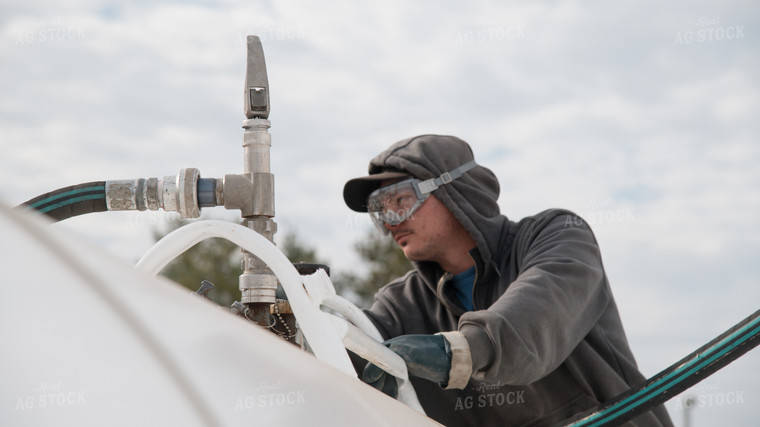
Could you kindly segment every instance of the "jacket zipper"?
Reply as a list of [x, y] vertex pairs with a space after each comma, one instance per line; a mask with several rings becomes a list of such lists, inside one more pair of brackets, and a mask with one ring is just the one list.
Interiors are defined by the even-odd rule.
[[475, 276], [473, 280], [473, 284], [471, 294], [473, 305], [473, 311], [477, 311], [477, 306], [475, 298], [475, 287], [478, 281], [479, 276], [479, 272], [478, 265], [476, 261], [472, 256], [473, 255], [468, 254], [473, 261], [473, 262], [475, 269]]

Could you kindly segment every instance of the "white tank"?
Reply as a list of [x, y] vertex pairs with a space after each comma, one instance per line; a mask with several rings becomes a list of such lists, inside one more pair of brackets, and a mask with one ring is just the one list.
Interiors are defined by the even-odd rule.
[[51, 228], [42, 218], [0, 205], [0, 262], [2, 266], [2, 291], [0, 305], [0, 426], [242, 426], [273, 425], [380, 426], [437, 425], [434, 421], [293, 346], [166, 279], [150, 277], [59, 228]]

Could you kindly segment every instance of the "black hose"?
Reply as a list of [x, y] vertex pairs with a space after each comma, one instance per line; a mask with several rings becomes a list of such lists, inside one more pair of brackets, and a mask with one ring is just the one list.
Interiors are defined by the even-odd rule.
[[727, 365], [759, 344], [760, 344], [760, 310], [684, 358], [640, 385], [629, 390], [611, 400], [563, 422], [562, 426], [582, 427], [617, 426], [663, 403]]
[[51, 192], [38, 196], [19, 205], [19, 207], [25, 207], [47, 215], [56, 221], [62, 220], [79, 215], [96, 212], [102, 212], [107, 210], [106, 199], [105, 181], [97, 181], [61, 188]]

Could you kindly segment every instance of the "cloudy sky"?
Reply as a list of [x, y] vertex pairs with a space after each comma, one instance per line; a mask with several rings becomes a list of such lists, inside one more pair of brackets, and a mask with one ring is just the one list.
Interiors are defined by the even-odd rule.
[[[394, 141], [421, 133], [452, 133], [472, 143], [478, 161], [494, 170], [500, 180], [502, 212], [515, 220], [550, 207], [571, 208], [586, 218], [596, 231], [629, 338], [645, 375], [654, 375], [756, 310], [760, 299], [760, 219], [760, 108], [759, 7], [752, 1], [603, 2], [543, 1], [508, 4], [482, 1], [348, 2], [135, 1], [124, 5], [101, 1], [0, 1], [0, 178], [0, 199], [11, 206], [56, 188], [88, 181], [174, 175], [183, 167], [198, 167], [205, 178], [242, 172], [241, 126], [246, 34], [260, 35], [265, 51], [271, 94], [271, 168], [276, 177], [276, 210], [280, 233], [296, 232], [338, 270], [354, 268], [353, 244], [370, 226], [367, 218], [352, 213], [341, 201], [344, 181], [365, 173], [368, 160]], [[692, 411], [692, 426], [751, 425], [760, 415], [760, 350], [755, 350], [690, 391], [700, 402]], [[151, 232], [175, 218], [164, 212], [108, 213], [79, 217], [59, 224], [132, 262], [152, 245]], [[217, 208], [203, 210], [207, 218], [233, 218], [237, 215]], [[682, 421], [678, 397], [669, 404], [674, 420]]]

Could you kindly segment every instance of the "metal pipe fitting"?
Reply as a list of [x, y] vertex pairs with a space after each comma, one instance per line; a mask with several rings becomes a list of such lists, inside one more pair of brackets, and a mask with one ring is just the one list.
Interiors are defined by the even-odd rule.
[[[247, 39], [247, 64], [244, 88], [244, 110], [246, 118], [242, 123], [243, 130], [244, 173], [240, 175], [226, 175], [224, 182], [224, 206], [230, 208], [240, 208], [244, 225], [252, 229], [272, 241], [277, 228], [274, 218], [274, 176], [270, 170], [270, 158], [271, 136], [268, 131], [271, 125], [267, 119], [269, 112], [269, 92], [265, 61], [260, 39], [250, 35]], [[242, 294], [241, 299], [253, 312], [255, 318], [269, 318], [269, 305], [276, 302], [277, 279], [266, 264], [249, 252], [243, 251], [243, 273], [239, 278], [239, 287]]]
[[[107, 210], [156, 210], [160, 208], [169, 211], [178, 212], [183, 218], [196, 218], [200, 216], [201, 206], [216, 206], [219, 192], [216, 179], [201, 179], [199, 170], [194, 168], [181, 169], [177, 176], [166, 176], [160, 179], [155, 177], [146, 179], [142, 178], [123, 180], [112, 180], [106, 181], [105, 188]], [[203, 189], [199, 192], [199, 187]]]

